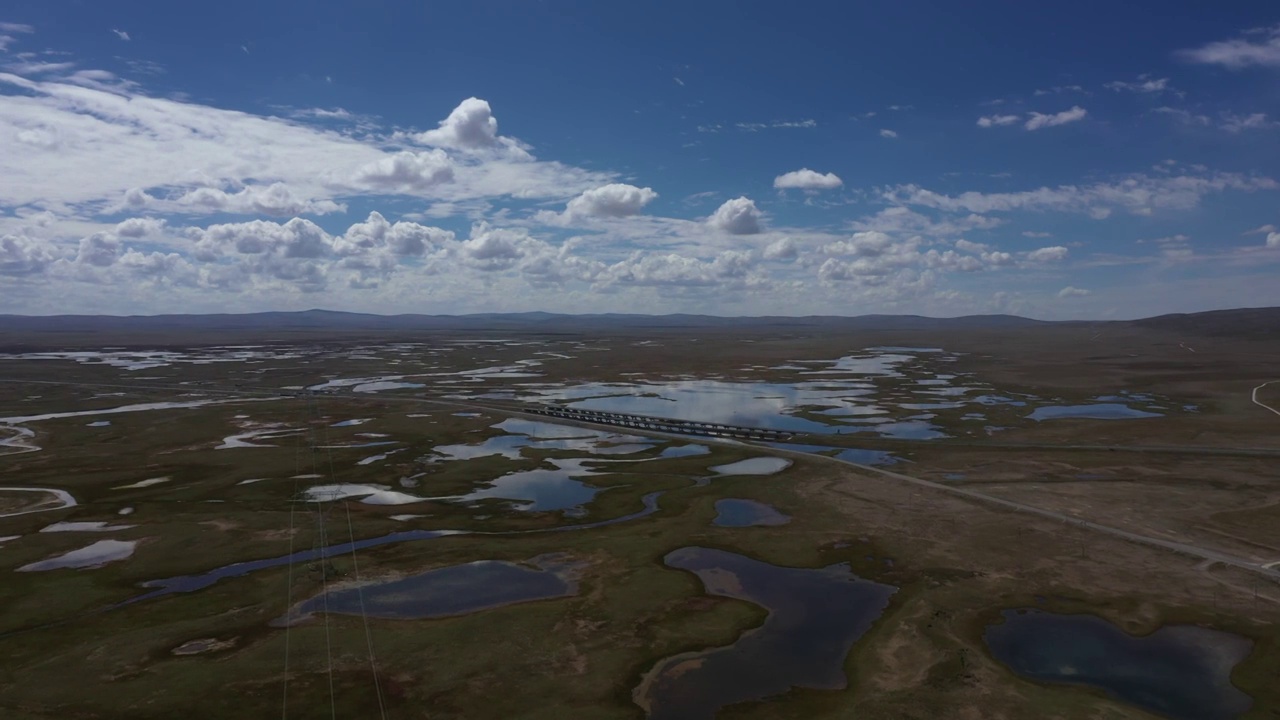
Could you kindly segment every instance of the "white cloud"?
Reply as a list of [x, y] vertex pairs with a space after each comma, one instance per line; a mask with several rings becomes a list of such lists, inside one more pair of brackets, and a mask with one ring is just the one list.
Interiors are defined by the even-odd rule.
[[999, 193], [966, 192], [952, 196], [944, 195], [912, 185], [897, 186], [884, 192], [884, 198], [894, 203], [927, 207], [945, 211], [983, 213], [1028, 210], [1091, 213], [1118, 208], [1137, 214], [1147, 214], [1157, 210], [1180, 210], [1196, 207], [1204, 196], [1228, 190], [1251, 191], [1280, 189], [1280, 184], [1270, 178], [1249, 176], [1236, 173], [1217, 173], [1205, 172], [1197, 175], [1158, 176], [1132, 175], [1113, 182], [1103, 182], [1080, 186], [1067, 185], [1017, 192]]
[[1116, 92], [1124, 91], [1142, 94], [1158, 93], [1170, 89], [1167, 78], [1153, 78], [1143, 75], [1133, 82], [1117, 81], [1105, 83], [1103, 86]]
[[798, 256], [798, 246], [792, 238], [788, 237], [783, 237], [767, 245], [763, 252], [763, 256], [766, 260], [785, 261], [795, 260]]
[[138, 238], [161, 234], [167, 225], [166, 220], [150, 217], [138, 217], [127, 219], [118, 223], [114, 232], [121, 237]]
[[82, 239], [79, 246], [75, 261], [76, 263], [104, 267], [114, 264], [121, 254], [121, 244], [118, 238], [106, 233], [95, 233]]
[[1162, 106], [1154, 109], [1153, 112], [1167, 115], [1186, 125], [1201, 126], [1207, 126], [1211, 123], [1211, 119], [1207, 116], [1202, 114], [1193, 113], [1184, 109]]
[[1025, 254], [1025, 258], [1029, 261], [1035, 263], [1047, 263], [1060, 261], [1066, 258], [1069, 252], [1067, 248], [1060, 246], [1052, 246], [1038, 249]]
[[420, 133], [414, 137], [418, 142], [428, 145], [474, 150], [495, 148], [501, 145], [497, 130], [498, 124], [487, 101], [474, 97], [470, 97], [460, 103], [436, 129]]
[[893, 139], [898, 137], [898, 133], [892, 130], [888, 129], [882, 129], [878, 132], [882, 138]]
[[52, 244], [44, 240], [20, 235], [2, 235], [0, 239], [0, 276], [19, 276], [34, 275], [40, 273], [56, 259], [58, 255]]
[[111, 32], [115, 34], [120, 40], [127, 41], [131, 40], [130, 34], [126, 31], [112, 28]]
[[1067, 286], [1058, 291], [1058, 298], [1070, 298], [1087, 296], [1091, 294], [1091, 290], [1078, 288], [1071, 286]]
[[1269, 232], [1266, 238], [1266, 247], [1271, 248], [1280, 248], [1280, 232]]
[[1011, 125], [1019, 122], [1020, 118], [1016, 115], [994, 115], [990, 116], [985, 116], [978, 118], [977, 123], [978, 127], [987, 128]]
[[324, 214], [346, 210], [346, 206], [327, 200], [311, 200], [300, 198], [286, 184], [277, 182], [265, 187], [259, 186], [246, 187], [234, 193], [211, 187], [197, 188], [178, 197], [170, 203], [154, 203], [161, 207], [198, 212], [220, 212], [240, 214], [254, 214], [274, 216], [286, 216], [304, 214]]
[[1217, 65], [1236, 70], [1253, 66], [1266, 67], [1280, 67], [1280, 24], [1269, 28], [1260, 28], [1248, 33], [1248, 37], [1212, 42], [1199, 48], [1179, 51], [1176, 55], [1188, 62]]
[[14, 35], [21, 34], [29, 34], [35, 31], [33, 26], [18, 23], [0, 22], [0, 52], [6, 51], [9, 46], [18, 40]]
[[81, 70], [73, 75], [42, 82], [0, 72], [0, 137], [17, 138], [0, 153], [0, 208], [37, 204], [48, 207], [89, 206], [91, 210], [151, 207], [170, 212], [207, 212], [211, 209], [279, 215], [332, 212], [344, 197], [374, 194], [402, 194], [455, 203], [490, 197], [567, 198], [611, 181], [612, 175], [534, 159], [516, 140], [497, 136], [491, 115], [476, 110], [484, 101], [466, 102], [428, 136], [460, 146], [461, 157], [450, 157], [443, 149], [389, 152], [381, 139], [366, 133], [359, 138], [290, 119], [259, 116], [142, 94], [132, 86], [111, 85], [110, 74]]
[[1276, 225], [1268, 223], [1254, 229], [1245, 232], [1244, 235], [1259, 234], [1264, 234], [1276, 232], [1278, 229]]
[[583, 192], [566, 204], [565, 219], [597, 218], [620, 218], [639, 214], [645, 206], [657, 198], [658, 194], [648, 187], [642, 188], [628, 184], [612, 183]]
[[1053, 127], [1081, 120], [1086, 117], [1088, 111], [1079, 106], [1074, 106], [1068, 110], [1059, 113], [1047, 115], [1033, 111], [1024, 126], [1028, 130], [1035, 130], [1047, 127]]
[[1022, 236], [1029, 238], [1045, 238], [1052, 237], [1052, 233], [1039, 231], [1022, 231]]
[[1157, 246], [1162, 257], [1166, 260], [1174, 261], [1188, 259], [1194, 256], [1194, 252], [1190, 244], [1190, 237], [1184, 234], [1175, 235], [1147, 240], [1137, 240], [1138, 244], [1148, 244]]
[[776, 177], [773, 182], [773, 187], [777, 189], [794, 189], [817, 190], [832, 189], [840, 187], [843, 183], [841, 179], [833, 173], [820, 174], [807, 168], [785, 173]]
[[334, 241], [335, 251], [340, 255], [349, 256], [386, 249], [396, 256], [421, 256], [429, 252], [446, 247], [455, 241], [454, 232], [402, 220], [393, 224], [386, 220], [382, 214], [375, 211], [363, 222], [351, 225], [344, 235]]
[[1265, 113], [1254, 113], [1242, 116], [1231, 113], [1223, 113], [1220, 128], [1231, 133], [1238, 133], [1246, 130], [1265, 129], [1280, 127], [1280, 122], [1270, 121]]
[[796, 121], [776, 121], [768, 123], [755, 123], [743, 122], [735, 123], [735, 127], [741, 130], [749, 132], [754, 132], [765, 129], [806, 129], [818, 126], [816, 120], [810, 119]]
[[945, 238], [969, 232], [991, 230], [1003, 224], [1002, 220], [977, 214], [970, 214], [965, 217], [933, 219], [906, 207], [898, 206], [884, 209], [875, 214], [851, 223], [853, 230], [876, 231], [901, 234], [917, 234], [928, 237]]
[[384, 192], [409, 193], [426, 190], [440, 184], [453, 181], [455, 177], [453, 164], [445, 152], [437, 149], [420, 152], [403, 151], [394, 155], [385, 157], [360, 167], [352, 177], [352, 181], [357, 185]]
[[734, 235], [745, 235], [761, 233], [762, 214], [757, 208], [753, 201], [745, 197], [739, 197], [725, 202], [707, 219], [707, 223], [712, 227], [723, 232]]

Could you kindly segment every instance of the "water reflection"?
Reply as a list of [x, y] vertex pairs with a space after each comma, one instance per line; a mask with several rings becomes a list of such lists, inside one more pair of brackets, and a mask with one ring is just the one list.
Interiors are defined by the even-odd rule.
[[1252, 699], [1230, 684], [1230, 672], [1251, 652], [1252, 642], [1240, 636], [1195, 626], [1167, 626], [1145, 637], [1133, 637], [1102, 618], [1090, 615], [1059, 615], [1036, 610], [1006, 610], [1003, 623], [988, 627], [984, 637], [994, 657], [1009, 666], [1016, 673], [1036, 680], [1098, 687], [1115, 698], [1173, 718], [1192, 720], [1213, 720], [1233, 718], [1251, 708]]
[[785, 693], [795, 687], [839, 689], [847, 685], [843, 664], [854, 642], [865, 633], [884, 610], [896, 589], [855, 577], [844, 564], [817, 569], [779, 567], [730, 552], [700, 547], [685, 547], [668, 554], [664, 560], [669, 567], [691, 571], [700, 578], [708, 594], [744, 600], [759, 605], [769, 612], [762, 626], [745, 632], [733, 645], [673, 656], [657, 663], [633, 693], [634, 700], [655, 720], [669, 719], [692, 720], [713, 718], [720, 708], [737, 703], [761, 700]]

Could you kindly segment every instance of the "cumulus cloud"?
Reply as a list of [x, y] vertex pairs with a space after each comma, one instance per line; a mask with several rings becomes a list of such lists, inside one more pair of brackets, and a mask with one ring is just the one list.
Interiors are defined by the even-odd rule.
[[321, 228], [309, 220], [294, 218], [283, 224], [268, 221], [258, 220], [243, 223], [217, 224], [196, 232], [198, 249], [205, 260], [212, 260], [228, 252], [250, 255], [270, 255], [292, 259], [314, 259], [328, 255], [332, 249], [332, 238]]
[[471, 97], [463, 101], [440, 123], [438, 128], [413, 135], [412, 139], [421, 144], [449, 148], [464, 152], [497, 152], [515, 160], [531, 160], [532, 156], [518, 140], [498, 135], [498, 123], [487, 100]]
[[148, 217], [128, 218], [117, 224], [115, 231], [119, 237], [140, 238], [161, 233], [168, 223], [163, 219]]
[[286, 184], [277, 182], [265, 187], [259, 186], [248, 186], [232, 194], [217, 188], [205, 187], [195, 189], [178, 197], [172, 204], [182, 208], [199, 211], [282, 216], [305, 214], [323, 214], [345, 211], [346, 206], [329, 200], [312, 200], [300, 198]]
[[807, 168], [785, 173], [776, 177], [773, 182], [773, 187], [777, 189], [790, 189], [821, 190], [839, 188], [843, 183], [840, 177], [830, 172], [822, 174]]
[[1244, 37], [1212, 42], [1198, 48], [1179, 51], [1176, 55], [1185, 61], [1202, 64], [1218, 65], [1235, 70], [1256, 66], [1274, 68], [1280, 67], [1280, 24], [1269, 28], [1259, 28], [1246, 32]]
[[1266, 238], [1266, 247], [1271, 248], [1280, 248], [1280, 232], [1269, 232]]
[[746, 235], [760, 233], [762, 229], [761, 224], [762, 214], [758, 209], [753, 201], [745, 197], [740, 197], [726, 201], [707, 220], [708, 225], [717, 230], [734, 235]]
[[797, 245], [793, 239], [789, 237], [783, 237], [767, 245], [763, 252], [763, 257], [768, 260], [783, 261], [795, 260], [798, 256], [799, 251]]
[[2, 235], [0, 239], [0, 275], [15, 276], [35, 275], [41, 272], [58, 258], [58, 254], [52, 244], [42, 239], [29, 237], [22, 235]]
[[86, 237], [81, 240], [76, 257], [75, 262], [100, 267], [110, 266], [115, 263], [121, 253], [121, 244], [119, 239], [109, 234], [100, 232]]
[[644, 207], [659, 196], [649, 187], [642, 188], [627, 184], [613, 183], [586, 191], [568, 202], [565, 212], [566, 218], [620, 218], [639, 214]]
[[365, 221], [351, 225], [346, 232], [332, 243], [338, 255], [349, 256], [386, 249], [396, 256], [419, 256], [452, 243], [456, 237], [453, 232], [408, 221], [389, 222], [381, 213], [373, 211]]
[[491, 148], [499, 144], [497, 129], [498, 124], [487, 101], [474, 97], [470, 97], [460, 103], [436, 129], [421, 133], [415, 138], [424, 144], [473, 149]]
[[447, 154], [438, 148], [422, 152], [403, 151], [391, 156], [385, 157], [363, 166], [356, 171], [352, 178], [355, 184], [386, 192], [406, 192], [419, 191], [454, 180], [454, 167]]
[[1058, 297], [1066, 299], [1067, 298], [1082, 297], [1090, 295], [1091, 291], [1087, 289], [1078, 288], [1071, 286], [1067, 286], [1058, 291]]
[[1058, 126], [1081, 120], [1086, 117], [1088, 111], [1079, 106], [1074, 106], [1068, 110], [1054, 114], [1044, 114], [1033, 111], [1024, 126], [1028, 130], [1037, 130], [1042, 128]]
[[602, 269], [596, 279], [597, 287], [610, 288], [618, 286], [662, 287], [694, 289], [716, 286], [728, 288], [741, 287], [756, 280], [754, 273], [754, 258], [751, 253], [740, 251], [724, 251], [709, 260], [672, 253], [663, 254], [638, 252], [624, 260]]
[[1019, 122], [1020, 117], [1016, 115], [1000, 115], [995, 115], [978, 117], [977, 124], [979, 127], [986, 128], [1011, 125]]

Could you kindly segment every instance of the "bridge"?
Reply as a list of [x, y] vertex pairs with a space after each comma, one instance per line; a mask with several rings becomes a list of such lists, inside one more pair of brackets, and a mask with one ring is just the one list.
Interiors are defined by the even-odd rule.
[[525, 412], [571, 420], [661, 432], [692, 435], [766, 441], [783, 441], [791, 438], [791, 433], [778, 430], [650, 416], [582, 409], [547, 405], [522, 407]]

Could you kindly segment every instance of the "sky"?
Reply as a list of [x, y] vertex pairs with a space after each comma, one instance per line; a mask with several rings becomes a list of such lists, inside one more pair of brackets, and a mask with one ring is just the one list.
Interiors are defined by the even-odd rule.
[[1195, 1], [1034, 3], [871, 0], [864, 2], [653, 1], [637, 4], [561, 0], [447, 3], [223, 0], [217, 3], [10, 0], [0, 7], [0, 314], [142, 314], [324, 309], [382, 313], [550, 312], [751, 315], [969, 314], [1010, 313], [1045, 319], [1125, 319], [1174, 312], [1280, 305], [1280, 3]]

